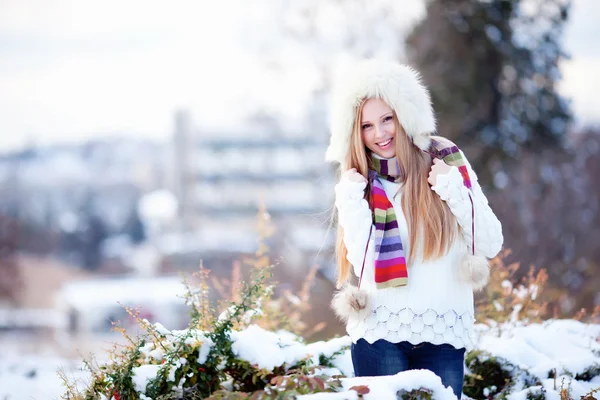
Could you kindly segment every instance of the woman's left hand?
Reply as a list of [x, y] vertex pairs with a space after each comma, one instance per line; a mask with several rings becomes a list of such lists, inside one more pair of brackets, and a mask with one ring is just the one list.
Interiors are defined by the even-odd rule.
[[451, 171], [451, 166], [450, 166], [440, 159], [434, 158], [433, 160], [433, 164], [430, 171], [429, 175], [428, 180], [431, 186], [435, 186], [437, 180], [437, 176], [440, 175], [446, 174]]

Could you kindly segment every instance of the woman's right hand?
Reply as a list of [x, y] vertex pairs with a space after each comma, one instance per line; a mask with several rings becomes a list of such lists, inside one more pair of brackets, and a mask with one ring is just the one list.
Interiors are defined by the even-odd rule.
[[352, 182], [363, 183], [361, 182], [367, 183], [367, 179], [356, 170], [356, 168], [352, 168], [342, 173], [342, 179], [344, 179], [348, 180]]

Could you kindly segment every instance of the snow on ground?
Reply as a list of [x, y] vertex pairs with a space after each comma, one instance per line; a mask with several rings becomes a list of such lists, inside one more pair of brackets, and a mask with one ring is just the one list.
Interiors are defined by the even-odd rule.
[[545, 323], [507, 329], [496, 329], [484, 332], [477, 347], [503, 358], [524, 369], [541, 379], [547, 378], [550, 370], [555, 369], [560, 374], [568, 371], [574, 375], [582, 372], [587, 367], [600, 362], [600, 357], [592, 351], [600, 351], [600, 325], [592, 325], [573, 320], [554, 320]]
[[[480, 336], [477, 348], [488, 351], [507, 360], [539, 377], [546, 392], [546, 398], [559, 398], [558, 393], [564, 376], [564, 386], [570, 386], [572, 398], [577, 398], [600, 386], [600, 376], [589, 382], [576, 381], [566, 377], [565, 373], [577, 374], [596, 363], [600, 364], [600, 325], [592, 325], [570, 320], [560, 320], [520, 327], [503, 327], [491, 329], [478, 326]], [[86, 374], [82, 371], [80, 362], [53, 357], [0, 355], [0, 400], [30, 399], [52, 399], [60, 397], [63, 392], [62, 382], [55, 371], [62, 367], [68, 376], [85, 380]], [[306, 345], [293, 341], [290, 334], [274, 333], [252, 326], [246, 330], [233, 333], [234, 350], [240, 357], [260, 366], [271, 368], [284, 362], [291, 363], [308, 354], [316, 356], [320, 353], [330, 355], [342, 346], [350, 344], [347, 337]], [[364, 399], [394, 399], [399, 388], [409, 390], [425, 386], [433, 391], [435, 399], [452, 399], [451, 389], [443, 387], [439, 378], [428, 371], [419, 370], [403, 372], [394, 376], [374, 378], [346, 378], [341, 381], [346, 392], [303, 396], [307, 400], [356, 399], [356, 392], [348, 390], [353, 386], [366, 385], [371, 389]], [[336, 368], [328, 370], [330, 374], [336, 374], [338, 370], [349, 376], [352, 372], [349, 351], [335, 359]], [[539, 387], [513, 393], [509, 396], [509, 400], [525, 400], [529, 392], [540, 391]], [[139, 370], [142, 381], [155, 373], [155, 369]], [[547, 378], [549, 371], [555, 369], [558, 374], [557, 380]]]
[[64, 391], [64, 387], [57, 371], [62, 370], [70, 380], [79, 380], [83, 383], [88, 378], [88, 374], [82, 370], [84, 363], [74, 360], [69, 360], [58, 357], [29, 355], [25, 356], [9, 355], [0, 355], [0, 400], [23, 400], [28, 399], [43, 400], [60, 398]]

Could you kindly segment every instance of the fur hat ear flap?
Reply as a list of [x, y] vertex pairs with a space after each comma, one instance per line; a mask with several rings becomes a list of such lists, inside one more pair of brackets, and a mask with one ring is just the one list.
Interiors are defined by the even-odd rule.
[[428, 152], [429, 149], [431, 144], [431, 139], [430, 135], [426, 135], [420, 134], [421, 135], [416, 135], [413, 137], [413, 141], [414, 145], [418, 147], [420, 149], [425, 152]]
[[490, 274], [489, 264], [487, 258], [483, 256], [478, 256], [470, 254], [466, 254], [462, 260], [458, 270], [459, 277], [463, 281], [470, 284], [475, 291], [481, 290], [488, 282]]
[[335, 294], [331, 302], [331, 306], [338, 318], [345, 323], [353, 313], [365, 313], [369, 308], [369, 297], [367, 292], [355, 286], [348, 284], [346, 284]]

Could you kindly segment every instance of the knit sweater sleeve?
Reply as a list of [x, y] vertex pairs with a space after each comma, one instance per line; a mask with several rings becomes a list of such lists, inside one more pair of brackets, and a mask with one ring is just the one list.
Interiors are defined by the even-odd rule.
[[458, 167], [452, 166], [448, 174], [438, 175], [436, 183], [432, 188], [448, 205], [451, 211], [455, 216], [461, 228], [462, 235], [467, 243], [470, 252], [472, 247], [472, 209], [469, 194], [471, 194], [473, 199], [475, 222], [475, 254], [491, 258], [495, 257], [501, 249], [503, 242], [502, 225], [490, 207], [487, 199], [478, 183], [478, 179], [469, 162], [461, 150], [461, 154], [464, 158], [471, 181], [472, 189], [468, 189], [463, 183], [463, 179]]
[[[343, 239], [348, 251], [347, 256], [347, 260], [352, 264], [355, 275], [359, 277], [361, 273], [365, 251], [369, 237], [369, 232], [372, 227], [372, 216], [368, 203], [364, 198], [365, 182], [354, 182], [344, 178], [335, 186], [335, 203], [338, 213], [338, 222], [341, 226], [343, 230]], [[372, 262], [374, 255], [374, 248], [373, 243], [374, 235], [371, 235], [371, 243], [368, 250], [365, 263]]]

